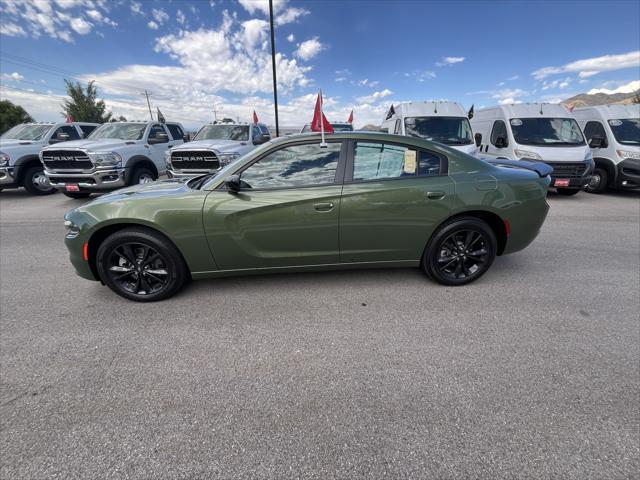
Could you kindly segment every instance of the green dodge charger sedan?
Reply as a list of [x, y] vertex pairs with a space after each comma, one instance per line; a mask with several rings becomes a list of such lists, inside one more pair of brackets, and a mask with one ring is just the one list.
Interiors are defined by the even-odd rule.
[[523, 249], [537, 236], [549, 209], [546, 199], [550, 170], [546, 165], [504, 161], [494, 165], [442, 145], [421, 139], [380, 133], [350, 132], [330, 135], [323, 146], [317, 134], [284, 137], [269, 142], [215, 173], [186, 180], [168, 180], [116, 190], [65, 214], [66, 241], [72, 263], [80, 276], [106, 284], [116, 293], [131, 300], [148, 301], [164, 299], [176, 293], [187, 280], [243, 274], [307, 271], [361, 267], [420, 267], [433, 280], [444, 285], [462, 285], [478, 279], [489, 269], [495, 257]]

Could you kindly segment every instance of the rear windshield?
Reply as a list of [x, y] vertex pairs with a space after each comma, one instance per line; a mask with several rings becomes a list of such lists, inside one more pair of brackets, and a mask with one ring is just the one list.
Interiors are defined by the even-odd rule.
[[545, 146], [571, 146], [584, 145], [585, 143], [583, 135], [576, 121], [571, 118], [550, 118], [514, 118], [510, 119], [510, 124], [516, 143], [522, 145]]
[[608, 122], [615, 137], [618, 143], [626, 145], [640, 145], [640, 119], [636, 118], [637, 119], [615, 119]]

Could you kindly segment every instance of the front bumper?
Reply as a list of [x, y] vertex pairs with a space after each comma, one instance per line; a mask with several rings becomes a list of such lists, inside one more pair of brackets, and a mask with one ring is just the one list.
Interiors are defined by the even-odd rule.
[[618, 172], [617, 179], [617, 184], [618, 188], [628, 188], [632, 189], [636, 188], [640, 188], [640, 160], [634, 159], [625, 159], [617, 165]]
[[[590, 182], [595, 166], [595, 162], [592, 160], [588, 162], [560, 162], [546, 161], [544, 162], [554, 169], [551, 175], [551, 182], [550, 187], [580, 189], [585, 187]], [[556, 180], [568, 180], [568, 185], [556, 185]]]
[[0, 170], [0, 188], [16, 184], [17, 179], [16, 174], [16, 170], [12, 167], [2, 167]]
[[59, 189], [64, 190], [68, 184], [72, 184], [76, 185], [83, 190], [112, 190], [126, 186], [126, 182], [127, 168], [97, 170], [89, 173], [77, 173], [72, 171], [56, 170], [49, 170], [45, 168], [45, 173], [52, 187]]

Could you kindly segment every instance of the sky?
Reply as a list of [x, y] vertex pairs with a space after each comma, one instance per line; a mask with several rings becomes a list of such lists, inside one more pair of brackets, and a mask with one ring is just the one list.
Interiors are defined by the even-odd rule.
[[[391, 104], [406, 101], [441, 100], [461, 102], [466, 109], [521, 102], [558, 102], [579, 93], [631, 92], [640, 87], [640, 1], [517, 1], [343, 0], [274, 0], [280, 125], [298, 126], [311, 121], [318, 88], [323, 90], [325, 112], [330, 121], [346, 121], [352, 108], [356, 128], [368, 123], [380, 124]], [[65, 79], [94, 82], [112, 114], [138, 120], [149, 119], [145, 89], [154, 115], [159, 107], [166, 119], [180, 122], [191, 130], [222, 116], [250, 122], [253, 109], [261, 120], [272, 125], [274, 118], [268, 0], [0, 0], [0, 97], [23, 106], [37, 121], [60, 121]]]

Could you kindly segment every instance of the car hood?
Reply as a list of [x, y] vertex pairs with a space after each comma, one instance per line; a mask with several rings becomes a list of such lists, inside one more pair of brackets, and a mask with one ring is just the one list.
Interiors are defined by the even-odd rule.
[[2, 139], [0, 142], [0, 150], [3, 148], [8, 148], [20, 146], [39, 145], [43, 144], [43, 142], [39, 141], [20, 140], [16, 139]]
[[584, 162], [590, 151], [589, 147], [586, 145], [570, 146], [562, 146], [550, 147], [546, 146], [520, 145], [519, 144], [513, 147], [526, 152], [532, 152], [540, 156], [542, 162]]
[[172, 149], [172, 151], [207, 149], [211, 149], [222, 153], [246, 151], [249, 148], [253, 148], [253, 146], [250, 142], [246, 141], [220, 140], [202, 140], [198, 141], [188, 142]]
[[189, 179], [171, 179], [169, 180], [162, 180], [146, 184], [140, 184], [116, 190], [101, 196], [88, 203], [87, 205], [105, 203], [116, 202], [122, 200], [144, 199], [146, 198], [171, 195], [177, 193], [181, 193], [190, 190], [186, 183]]
[[48, 150], [57, 149], [76, 148], [91, 151], [106, 151], [124, 147], [141, 143], [141, 141], [113, 139], [106, 139], [96, 140], [84, 139], [82, 140], [77, 140], [59, 143], [46, 148]]

